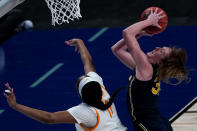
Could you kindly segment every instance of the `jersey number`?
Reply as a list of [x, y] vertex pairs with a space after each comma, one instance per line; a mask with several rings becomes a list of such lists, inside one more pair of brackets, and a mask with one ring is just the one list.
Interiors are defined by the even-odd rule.
[[154, 95], [158, 95], [160, 90], [160, 82], [158, 77], [156, 77], [154, 81], [155, 83], [155, 87], [152, 87], [152, 92]]

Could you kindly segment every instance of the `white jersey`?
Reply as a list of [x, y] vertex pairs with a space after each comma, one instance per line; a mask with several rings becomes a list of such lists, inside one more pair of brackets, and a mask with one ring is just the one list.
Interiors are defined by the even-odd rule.
[[[127, 129], [126, 127], [122, 125], [117, 114], [117, 112], [114, 104], [112, 104], [112, 106], [106, 110], [105, 111], [95, 108], [84, 103], [82, 103], [77, 106], [71, 108], [67, 110], [76, 120], [77, 122], [77, 124], [75, 124], [77, 131], [117, 131], [126, 131]], [[99, 83], [102, 87], [103, 94], [102, 98], [104, 102], [107, 102], [109, 100], [110, 96], [106, 90], [103, 84], [103, 80], [102, 79], [97, 73], [93, 72], [89, 72], [87, 75], [90, 77], [95, 79], [95, 81], [99, 82]], [[85, 129], [79, 125], [82, 124], [88, 127], [94, 127], [91, 129]]]

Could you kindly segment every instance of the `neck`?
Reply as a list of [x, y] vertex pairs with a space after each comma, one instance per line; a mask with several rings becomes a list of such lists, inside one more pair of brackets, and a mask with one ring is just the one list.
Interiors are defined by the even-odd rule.
[[148, 57], [149, 62], [152, 64], [159, 64], [160, 63], [159, 60], [156, 59], [158, 58]]
[[149, 62], [152, 64], [156, 64], [156, 62], [150, 57], [148, 57]]

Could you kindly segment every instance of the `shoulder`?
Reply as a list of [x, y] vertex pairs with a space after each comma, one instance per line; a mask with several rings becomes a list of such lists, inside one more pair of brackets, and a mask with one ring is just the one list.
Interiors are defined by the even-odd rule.
[[84, 103], [82, 103], [78, 105], [71, 108], [67, 110], [76, 120], [78, 124], [81, 124], [82, 123], [88, 126], [94, 126], [97, 121], [97, 117], [96, 113], [92, 110], [92, 107]]
[[74, 106], [67, 110], [67, 111], [72, 112], [78, 112], [82, 111], [86, 110], [84, 111], [89, 110], [91, 110], [91, 106], [88, 105], [84, 103], [82, 103], [76, 106]]
[[146, 68], [143, 69], [143, 70], [140, 68], [136, 67], [136, 77], [138, 80], [145, 81], [151, 80], [153, 76], [153, 66], [151, 64], [147, 64]]

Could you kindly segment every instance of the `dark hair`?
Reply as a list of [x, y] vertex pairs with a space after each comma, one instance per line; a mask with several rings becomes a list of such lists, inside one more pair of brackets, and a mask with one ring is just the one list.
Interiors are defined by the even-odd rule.
[[185, 66], [187, 59], [186, 51], [184, 49], [180, 48], [172, 47], [172, 50], [168, 57], [164, 58], [159, 66], [158, 71], [158, 75], [160, 79], [161, 80], [166, 83], [169, 84], [173, 84], [169, 82], [170, 77], [171, 78], [174, 78], [178, 80], [179, 81], [175, 84], [172, 85], [177, 85], [181, 83], [184, 80], [189, 81], [188, 77], [188, 73], [189, 71]]
[[115, 97], [122, 88], [117, 89], [106, 104], [104, 102], [103, 104], [102, 97], [102, 92], [101, 85], [97, 82], [93, 81], [88, 83], [83, 87], [82, 92], [82, 101], [89, 105], [97, 108], [102, 110], [106, 110], [111, 106], [113, 102]]

